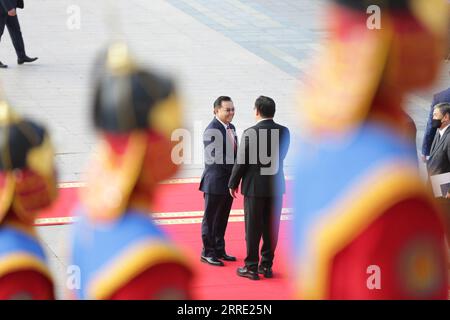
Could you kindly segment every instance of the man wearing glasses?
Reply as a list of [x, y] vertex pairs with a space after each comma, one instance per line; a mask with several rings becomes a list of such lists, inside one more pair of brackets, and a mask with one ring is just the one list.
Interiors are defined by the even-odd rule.
[[214, 117], [206, 129], [203, 135], [205, 162], [205, 167], [201, 180], [199, 190], [204, 193], [204, 199], [205, 207], [202, 225], [202, 233], [203, 249], [201, 255], [201, 261], [215, 266], [222, 266], [225, 264], [220, 260], [231, 261], [236, 261], [235, 257], [227, 255], [225, 248], [225, 243], [224, 236], [233, 200], [228, 190], [228, 183], [236, 157], [237, 149], [237, 139], [234, 126], [231, 122], [234, 116], [235, 112], [234, 104], [230, 97], [224, 96], [219, 96], [214, 103]]

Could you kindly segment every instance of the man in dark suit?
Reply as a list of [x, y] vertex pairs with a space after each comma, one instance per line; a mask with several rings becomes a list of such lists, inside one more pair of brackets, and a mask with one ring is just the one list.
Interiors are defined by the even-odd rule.
[[[432, 127], [437, 129], [437, 131], [431, 147], [430, 157], [427, 163], [428, 171], [429, 175], [431, 176], [450, 172], [450, 128], [449, 130], [450, 122], [450, 103], [441, 103], [436, 106], [433, 113]], [[448, 191], [445, 197], [450, 199], [450, 191]]]
[[[39, 58], [31, 58], [26, 55], [24, 43], [19, 22], [16, 11], [17, 7], [18, 8], [24, 9], [24, 4], [23, 0], [0, 0], [0, 40], [3, 34], [5, 26], [7, 27], [14, 47], [18, 58], [18, 64], [22, 64], [26, 62], [33, 62]], [[0, 68], [7, 68], [7, 66], [0, 61]]]
[[236, 261], [236, 258], [227, 254], [225, 248], [225, 242], [224, 238], [230, 212], [233, 200], [228, 191], [228, 183], [236, 157], [237, 149], [237, 139], [234, 126], [231, 122], [234, 116], [235, 110], [234, 105], [230, 97], [224, 96], [219, 96], [214, 103], [214, 118], [205, 130], [203, 137], [205, 152], [205, 168], [201, 179], [200, 190], [204, 193], [205, 209], [202, 224], [202, 234], [203, 248], [201, 256], [201, 261], [217, 266], [222, 266], [225, 264], [220, 260], [231, 261]]
[[[229, 183], [230, 193], [235, 198], [239, 184], [242, 178], [241, 192], [244, 196], [244, 208], [247, 255], [245, 259], [245, 266], [237, 270], [238, 275], [255, 280], [259, 279], [258, 272], [268, 278], [273, 277], [272, 268], [275, 249], [277, 244], [280, 218], [282, 207], [282, 200], [285, 189], [285, 181], [283, 167], [283, 163], [289, 147], [290, 139], [290, 134], [287, 128], [274, 122], [275, 106], [274, 100], [268, 97], [262, 96], [256, 100], [254, 109], [257, 124], [244, 132], [238, 154], [237, 161], [233, 168]], [[261, 261], [259, 261], [259, 248], [261, 237], [263, 241], [261, 252]]]
[[448, 88], [434, 95], [430, 110], [426, 128], [424, 134], [422, 146], [422, 161], [426, 162], [426, 158], [430, 155], [431, 148], [437, 129], [432, 127], [433, 114], [434, 108], [437, 104], [446, 102], [450, 102], [450, 88]]

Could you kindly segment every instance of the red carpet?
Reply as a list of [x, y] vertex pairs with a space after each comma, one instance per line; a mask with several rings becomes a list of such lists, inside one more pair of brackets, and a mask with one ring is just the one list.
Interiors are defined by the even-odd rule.
[[[200, 225], [203, 213], [203, 195], [198, 189], [199, 179], [178, 179], [161, 184], [153, 210], [155, 220], [189, 256], [196, 275], [194, 283], [194, 299], [205, 299], [224, 300], [235, 299], [239, 300], [246, 299], [257, 300], [288, 299], [292, 296], [291, 291], [292, 282], [287, 279], [287, 267], [289, 263], [288, 234], [289, 221], [281, 221], [279, 241], [273, 268], [274, 272], [274, 278], [270, 279], [261, 278], [258, 282], [236, 276], [236, 268], [245, 265], [243, 261], [246, 255], [244, 226], [243, 219], [243, 197], [239, 196], [234, 202], [226, 234], [227, 253], [237, 257], [238, 262], [225, 262], [225, 267], [216, 267], [200, 262], [200, 254], [202, 246], [200, 232]], [[61, 185], [58, 199], [51, 208], [40, 213], [35, 225], [47, 225], [64, 224], [73, 222], [73, 209], [78, 203], [78, 190], [81, 184], [77, 183], [67, 183]], [[282, 220], [287, 220], [290, 206], [289, 200], [284, 200]], [[291, 188], [291, 181], [287, 182], [288, 195]]]
[[[161, 184], [155, 197], [156, 200], [152, 211], [157, 222], [161, 224], [176, 224], [199, 223], [203, 214], [203, 193], [198, 190], [199, 184], [199, 179], [194, 178], [192, 179], [174, 179]], [[73, 222], [73, 210], [78, 203], [78, 193], [82, 183], [61, 183], [59, 190], [59, 195], [57, 200], [50, 208], [39, 213], [35, 225], [52, 225], [65, 224]], [[231, 215], [231, 221], [242, 221], [243, 197], [239, 196], [233, 203]], [[289, 208], [290, 206], [287, 200], [282, 207]], [[290, 182], [288, 182], [288, 192], [290, 189]], [[285, 210], [286, 214], [290, 210]]]
[[[215, 299], [219, 300], [228, 299], [286, 299], [290, 298], [285, 268], [287, 264], [284, 260], [287, 240], [286, 231], [289, 222], [284, 220], [281, 224], [279, 242], [274, 265], [274, 278], [270, 279], [261, 278], [258, 282], [236, 276], [236, 268], [245, 265], [243, 261], [246, 255], [245, 236], [243, 218], [243, 198], [240, 194], [234, 201], [226, 234], [226, 244], [228, 253], [237, 257], [237, 262], [226, 262], [226, 267], [216, 267], [200, 262], [200, 255], [202, 247], [201, 236], [201, 222], [203, 214], [203, 194], [198, 189], [200, 179], [176, 179], [161, 184], [153, 208], [153, 215], [155, 220], [186, 253], [190, 260], [195, 272], [194, 291], [194, 299]], [[74, 221], [73, 210], [78, 203], [78, 192], [82, 184], [78, 183], [64, 183], [60, 185], [58, 200], [49, 209], [39, 213], [35, 225], [45, 225], [66, 224]], [[287, 220], [289, 211], [287, 200], [284, 202], [282, 219]], [[288, 191], [291, 186], [288, 182]]]
[[200, 262], [200, 254], [202, 246], [201, 241], [199, 224], [179, 225], [164, 225], [163, 228], [185, 251], [191, 258], [191, 262], [195, 269], [196, 275], [196, 279], [194, 283], [194, 299], [208, 299], [221, 300], [238, 299], [263, 300], [267, 299], [274, 300], [285, 300], [290, 298], [290, 284], [286, 277], [287, 273], [286, 269], [287, 265], [286, 258], [288, 220], [281, 223], [279, 241], [273, 268], [275, 278], [269, 279], [262, 278], [256, 281], [236, 276], [236, 269], [244, 265], [243, 261], [246, 256], [244, 222], [230, 222], [227, 227], [226, 238], [227, 253], [237, 257], [237, 262], [225, 262], [225, 267], [216, 267]]

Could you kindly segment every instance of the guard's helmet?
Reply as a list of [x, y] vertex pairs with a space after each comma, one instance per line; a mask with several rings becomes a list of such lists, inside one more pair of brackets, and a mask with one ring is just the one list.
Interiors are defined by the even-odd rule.
[[6, 102], [0, 102], [0, 221], [2, 221], [8, 213], [27, 223], [33, 223], [38, 210], [48, 207], [56, 196], [56, 178], [54, 166], [54, 152], [48, 133], [44, 127], [32, 121], [21, 118], [12, 111]]
[[89, 213], [95, 219], [109, 219], [120, 216], [126, 208], [132, 206], [149, 207], [157, 183], [168, 178], [179, 168], [171, 159], [171, 153], [174, 143], [171, 139], [173, 131], [181, 127], [181, 110], [172, 81], [136, 65], [130, 56], [127, 45], [115, 42], [107, 51], [97, 66], [93, 108], [94, 125], [101, 135], [101, 139], [97, 154], [97, 160], [93, 162], [88, 174], [88, 183], [83, 198]]

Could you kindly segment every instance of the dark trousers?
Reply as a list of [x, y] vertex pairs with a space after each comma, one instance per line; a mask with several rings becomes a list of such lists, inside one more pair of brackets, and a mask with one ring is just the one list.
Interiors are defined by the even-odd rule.
[[17, 15], [15, 16], [9, 16], [3, 13], [0, 13], [0, 40], [4, 32], [5, 25], [6, 25], [18, 58], [22, 58], [25, 57], [25, 48], [23, 39], [19, 22]]
[[203, 248], [202, 255], [209, 257], [219, 257], [226, 253], [225, 248], [225, 241], [224, 237], [233, 200], [230, 194], [223, 195], [219, 195], [204, 193], [205, 210], [202, 222], [202, 234]]
[[[278, 240], [279, 226], [282, 207], [282, 196], [274, 197], [244, 197], [244, 204], [245, 226], [247, 251], [247, 255], [245, 259], [245, 265], [250, 270], [256, 271], [259, 264], [264, 267], [272, 267], [274, 255]], [[263, 243], [261, 250], [261, 262], [259, 262], [259, 248], [262, 237]]]

